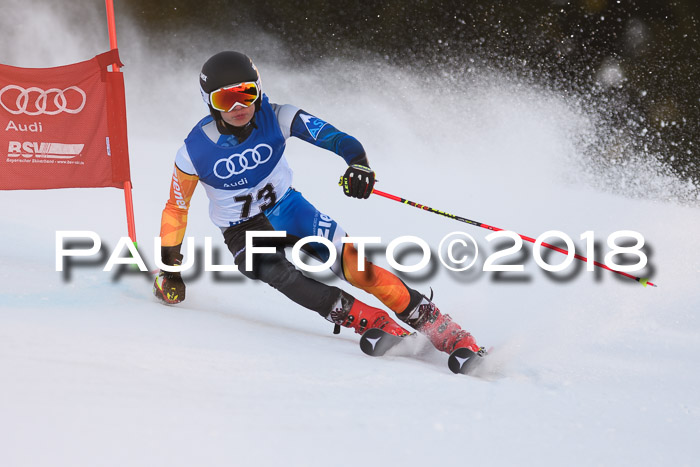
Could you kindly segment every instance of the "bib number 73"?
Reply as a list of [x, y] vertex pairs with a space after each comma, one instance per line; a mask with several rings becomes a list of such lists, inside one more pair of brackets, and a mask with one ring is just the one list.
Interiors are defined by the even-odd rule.
[[[257, 201], [263, 201], [265, 202], [259, 206], [260, 213], [271, 207], [277, 202], [277, 196], [271, 183], [269, 183], [258, 191], [255, 197]], [[250, 193], [246, 195], [233, 197], [236, 202], [242, 202], [243, 206], [241, 210], [241, 219], [249, 218], [254, 200], [254, 195]]]

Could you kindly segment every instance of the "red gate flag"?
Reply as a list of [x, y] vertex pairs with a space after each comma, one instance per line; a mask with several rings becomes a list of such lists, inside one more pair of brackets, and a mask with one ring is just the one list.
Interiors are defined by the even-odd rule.
[[0, 64], [0, 189], [44, 189], [82, 187], [123, 187], [130, 178], [127, 138], [124, 84], [122, 73], [109, 71], [108, 66], [114, 64], [121, 66], [117, 48], [89, 60], [65, 66], [50, 68], [20, 68]]

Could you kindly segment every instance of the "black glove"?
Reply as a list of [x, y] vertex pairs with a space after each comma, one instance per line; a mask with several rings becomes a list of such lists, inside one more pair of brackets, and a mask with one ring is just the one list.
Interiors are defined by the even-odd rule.
[[368, 198], [372, 192], [375, 181], [375, 173], [368, 167], [362, 165], [354, 164], [349, 166], [345, 173], [341, 178], [341, 183], [346, 196], [362, 199]]
[[[176, 304], [185, 300], [185, 285], [179, 272], [168, 272], [161, 269], [155, 279], [153, 289], [155, 296], [160, 300], [168, 304]], [[179, 253], [180, 245], [172, 247], [162, 247], [161, 252], [162, 263], [169, 265], [181, 265], [183, 256]]]
[[176, 304], [184, 301], [186, 288], [179, 272], [168, 272], [161, 270], [156, 278], [154, 282], [154, 295], [160, 300], [168, 304]]

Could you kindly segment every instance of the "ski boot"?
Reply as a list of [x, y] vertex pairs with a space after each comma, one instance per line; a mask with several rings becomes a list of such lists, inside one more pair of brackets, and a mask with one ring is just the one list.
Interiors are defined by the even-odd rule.
[[383, 330], [388, 333], [398, 336], [405, 336], [411, 333], [400, 326], [384, 311], [366, 304], [344, 292], [343, 291], [338, 301], [326, 319], [337, 325], [354, 329], [356, 333], [363, 334], [367, 329], [378, 328]]
[[450, 354], [456, 349], [465, 347], [479, 354], [482, 350], [477, 344], [471, 334], [464, 330], [456, 323], [452, 319], [449, 315], [441, 313], [435, 304], [424, 295], [421, 301], [413, 310], [396, 315], [398, 318], [427, 337], [434, 346], [439, 350]]

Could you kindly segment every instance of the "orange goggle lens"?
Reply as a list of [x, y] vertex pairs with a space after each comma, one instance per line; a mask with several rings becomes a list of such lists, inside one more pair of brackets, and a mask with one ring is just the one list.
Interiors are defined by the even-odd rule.
[[259, 89], [257, 83], [253, 82], [245, 82], [221, 88], [215, 91], [210, 94], [210, 103], [214, 109], [224, 112], [230, 112], [235, 106], [248, 107], [254, 103], [259, 98]]

